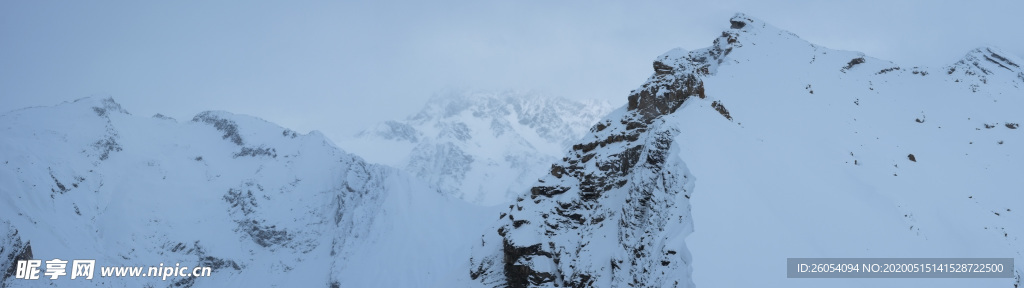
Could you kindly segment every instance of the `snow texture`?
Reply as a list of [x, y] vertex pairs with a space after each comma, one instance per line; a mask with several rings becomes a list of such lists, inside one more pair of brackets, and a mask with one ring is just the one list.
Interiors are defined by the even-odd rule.
[[1009, 257], [1022, 261], [1021, 223], [1020, 158], [1019, 112], [1022, 108], [1020, 59], [994, 48], [978, 48], [953, 65], [940, 68], [904, 67], [855, 52], [833, 50], [808, 43], [791, 33], [739, 13], [712, 46], [690, 52], [676, 48], [654, 59], [652, 77], [630, 95], [629, 104], [603, 119], [531, 190], [532, 194], [509, 207], [473, 251], [471, 276], [487, 286], [534, 287], [687, 287], [691, 286], [726, 287], [756, 286], [779, 287], [1015, 287], [1020, 285], [1021, 267], [1012, 279], [787, 279], [783, 262], [790, 257]]
[[441, 197], [424, 184], [394, 169], [368, 163], [337, 148], [319, 132], [300, 134], [256, 118], [217, 111], [203, 112], [187, 123], [163, 117], [132, 116], [111, 99], [83, 99], [52, 107], [26, 108], [0, 117], [4, 137], [0, 138], [0, 257], [0, 271], [13, 272], [12, 265], [17, 259], [95, 259], [98, 266], [145, 266], [172, 265], [213, 267], [213, 277], [187, 278], [100, 278], [98, 267], [94, 280], [49, 279], [31, 280], [14, 279], [9, 272], [0, 280], [4, 287], [32, 287], [49, 282], [57, 286], [195, 287], [270, 286], [411, 287], [447, 283], [453, 267], [465, 266], [470, 244], [458, 239], [473, 239], [486, 223], [478, 220], [494, 211]]
[[95, 259], [100, 266], [154, 266], [163, 263], [214, 267], [213, 278], [102, 278], [94, 281], [38, 280], [56, 286], [201, 287], [244, 286], [413, 287], [1020, 287], [1023, 268], [1017, 266], [1011, 279], [787, 279], [785, 258], [854, 257], [1012, 257], [1024, 263], [1024, 195], [1021, 180], [1024, 60], [993, 47], [980, 47], [944, 67], [907, 67], [859, 53], [820, 47], [750, 16], [737, 14], [711, 46], [691, 51], [677, 48], [655, 58], [651, 77], [628, 96], [628, 105], [610, 111], [599, 104], [509, 95], [450, 95], [432, 100], [422, 112], [402, 121], [388, 121], [366, 131], [346, 145], [385, 167], [344, 152], [318, 132], [300, 134], [253, 117], [218, 111], [203, 112], [184, 122], [157, 114], [153, 117], [134, 116], [111, 99], [83, 99], [54, 106], [19, 109], [0, 116], [0, 287], [31, 287], [42, 283], [11, 278], [13, 262], [20, 259]]
[[398, 167], [437, 187], [441, 193], [481, 205], [495, 205], [511, 201], [528, 189], [544, 172], [545, 168], [561, 157], [570, 146], [578, 141], [599, 118], [611, 111], [610, 104], [598, 101], [578, 101], [530, 93], [510, 91], [498, 93], [486, 92], [447, 91], [433, 97], [420, 112], [402, 121], [386, 121], [359, 133], [352, 139], [345, 139], [340, 145], [372, 162]]

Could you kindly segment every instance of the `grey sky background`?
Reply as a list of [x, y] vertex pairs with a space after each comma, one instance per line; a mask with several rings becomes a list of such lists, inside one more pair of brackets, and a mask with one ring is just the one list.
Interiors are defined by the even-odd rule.
[[1021, 17], [1024, 1], [700, 1], [441, 1], [4, 1], [0, 2], [0, 113], [28, 106], [51, 105], [87, 96], [112, 97], [134, 114], [146, 116], [161, 113], [185, 121], [203, 110], [223, 110], [260, 117], [298, 131], [320, 130], [336, 141], [375, 122], [402, 118], [417, 111], [431, 95], [445, 89], [528, 90], [571, 98], [598, 98], [618, 105], [651, 74], [651, 59], [675, 46], [690, 50], [705, 47], [728, 26], [728, 18], [739, 11], [795, 33], [810, 42], [836, 49], [860, 51], [907, 66], [944, 66], [956, 61], [972, 48], [990, 45], [1024, 57]]

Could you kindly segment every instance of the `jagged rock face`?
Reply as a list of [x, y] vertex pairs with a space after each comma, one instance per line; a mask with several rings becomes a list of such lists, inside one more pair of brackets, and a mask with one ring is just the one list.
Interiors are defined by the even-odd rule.
[[0, 273], [4, 273], [0, 277], [0, 283], [4, 283], [8, 279], [15, 276], [16, 270], [15, 264], [20, 260], [29, 260], [34, 259], [32, 253], [31, 244], [27, 242], [23, 242], [19, 235], [18, 230], [12, 227], [9, 222], [4, 220], [0, 222], [0, 261]]
[[706, 98], [701, 77], [712, 74], [734, 48], [743, 46], [737, 39], [740, 31], [753, 20], [738, 16], [732, 19], [732, 30], [725, 32], [711, 47], [691, 52], [675, 49], [657, 58], [653, 63], [654, 73], [648, 81], [630, 94], [628, 104], [595, 125], [587, 135], [530, 190], [530, 195], [519, 200], [501, 215], [495, 232], [483, 235], [482, 244], [473, 255], [471, 276], [488, 285], [521, 287], [690, 287], [690, 256], [683, 240], [692, 230], [689, 202], [695, 180], [676, 154], [673, 140], [681, 132], [661, 117], [673, 113], [692, 97]]
[[[631, 134], [587, 149], [577, 146], [564, 163], [553, 166], [552, 173], [541, 180], [528, 197], [520, 199], [503, 214], [496, 231], [484, 236], [482, 250], [497, 248], [499, 254], [473, 256], [472, 274], [485, 283], [515, 287], [594, 287], [631, 285], [689, 287], [689, 258], [682, 238], [691, 231], [688, 198], [692, 188], [692, 177], [673, 151], [672, 138], [679, 132], [657, 119], [651, 123], [633, 128]], [[593, 134], [625, 133], [626, 124], [612, 126]]]

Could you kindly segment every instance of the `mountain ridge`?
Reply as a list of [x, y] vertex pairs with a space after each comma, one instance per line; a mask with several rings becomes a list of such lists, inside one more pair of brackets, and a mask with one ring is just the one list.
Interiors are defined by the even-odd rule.
[[[1017, 62], [990, 50], [975, 50], [964, 57], [991, 52], [995, 61], [960, 61], [983, 72], [959, 75], [932, 68], [901, 69], [892, 62], [869, 57], [859, 52], [823, 48], [750, 16], [738, 13], [710, 47], [696, 50], [673, 49], [653, 60], [653, 75], [629, 96], [629, 103], [603, 119], [524, 197], [505, 210], [474, 252], [470, 276], [488, 286], [529, 287], [651, 286], [693, 287], [704, 276], [704, 285], [729, 287], [759, 283], [769, 286], [864, 286], [868, 282], [787, 281], [784, 275], [757, 268], [739, 278], [732, 274], [736, 259], [747, 259], [746, 267], [771, 267], [786, 257], [916, 257], [991, 255], [1021, 255], [1021, 245], [1005, 221], [982, 216], [985, 212], [1021, 209], [1002, 205], [981, 207], [955, 199], [973, 200], [979, 192], [1007, 203], [1019, 203], [1019, 197], [1005, 191], [1008, 178], [978, 177], [992, 182], [972, 195], [957, 195], [960, 190], [925, 184], [946, 200], [935, 204], [930, 196], [910, 192], [922, 177], [952, 179], [948, 172], [921, 161], [923, 154], [945, 166], [963, 159], [933, 150], [947, 146], [914, 140], [949, 138], [948, 130], [974, 139], [973, 133], [996, 126], [970, 119], [993, 117], [969, 114], [955, 121], [942, 106], [914, 104], [924, 93], [945, 92], [941, 98], [976, 95], [971, 111], [993, 112], [1005, 121], [1015, 123], [1008, 107], [1023, 107], [1021, 101], [1002, 92], [1020, 88], [1014, 70], [994, 72], [984, 65], [1012, 66]], [[849, 231], [822, 226], [821, 222], [799, 217], [801, 212], [828, 213], [822, 207], [848, 213], [831, 218]], [[942, 225], [940, 210], [964, 211], [969, 220]], [[989, 249], [956, 247], [962, 237], [938, 237], [966, 233], [973, 243], [987, 243]], [[746, 236], [752, 234], [776, 248], [772, 251], [754, 250]], [[1019, 285], [1020, 269], [1015, 279], [984, 282]], [[1008, 233], [997, 235], [975, 232], [995, 227]], [[870, 284], [899, 287], [906, 283], [893, 281]], [[1010, 103], [1006, 106], [986, 105], [984, 99]], [[922, 280], [934, 286], [965, 284]], [[872, 211], [856, 221], [856, 211]], [[1000, 133], [1001, 137], [1019, 139], [1021, 135]], [[985, 77], [1002, 77], [1003, 82], [987, 81]], [[916, 113], [908, 107], [931, 107]], [[955, 187], [980, 182], [968, 179]], [[1001, 157], [988, 153], [978, 160]], [[820, 180], [800, 177], [821, 174]], [[887, 103], [902, 98], [897, 107]], [[1002, 140], [985, 145], [1004, 145]], [[809, 242], [816, 238], [832, 242]]]
[[[1, 138], [0, 199], [0, 260], [0, 271], [6, 272], [0, 282], [5, 287], [30, 287], [45, 282], [58, 286], [171, 286], [178, 287], [240, 285], [369, 286], [373, 283], [388, 286], [411, 286], [415, 283], [448, 283], [446, 267], [460, 263], [448, 255], [466, 253], [469, 245], [448, 238], [479, 230], [479, 215], [488, 214], [488, 209], [446, 199], [397, 169], [368, 163], [337, 148], [320, 133], [299, 134], [259, 118], [216, 111], [199, 112], [192, 121], [180, 122], [158, 115], [146, 118], [132, 115], [111, 99], [87, 98], [54, 106], [19, 110], [0, 116], [0, 127], [8, 137]], [[60, 279], [14, 280], [14, 262], [25, 259], [95, 259], [97, 266], [157, 266], [161, 264], [212, 267], [212, 277], [143, 277], [101, 278], [97, 267], [94, 281]], [[435, 249], [421, 252], [417, 245], [396, 245], [388, 239], [412, 239], [408, 231], [416, 231], [416, 238]], [[386, 265], [392, 272], [410, 275], [402, 278], [382, 277], [380, 269]]]
[[[539, 169], [527, 187], [512, 192], [514, 200], [494, 206], [470, 204], [403, 169], [373, 164], [343, 150], [318, 132], [300, 134], [256, 117], [207, 110], [186, 121], [132, 115], [112, 99], [82, 99], [53, 106], [19, 109], [0, 116], [0, 192], [0, 259], [97, 259], [97, 265], [141, 266], [175, 262], [214, 268], [214, 278], [108, 278], [89, 282], [51, 281], [54, 286], [223, 286], [227, 285], [544, 287], [670, 286], [904, 287], [910, 282], [931, 287], [1020, 286], [1022, 268], [1015, 267], [1013, 279], [788, 279], [779, 269], [789, 257], [1012, 257], [1019, 263], [1024, 252], [1019, 174], [1024, 133], [1021, 129], [1021, 58], [987, 46], [973, 50], [950, 66], [905, 67], [858, 52], [823, 48], [745, 14], [737, 14], [710, 47], [695, 50], [673, 49], [653, 59], [649, 80], [628, 94], [627, 104], [597, 118], [584, 135], [547, 146], [564, 154]], [[480, 106], [460, 100], [427, 107], [432, 112], [382, 124], [389, 141], [465, 143], [480, 138], [474, 131], [496, 132], [494, 122], [532, 129], [563, 112], [534, 114], [526, 124], [473, 115], [517, 115], [516, 105], [500, 101]], [[476, 154], [452, 152], [473, 145], [432, 144], [419, 171], [444, 172], [445, 160]], [[12, 261], [0, 262], [0, 287], [38, 286], [38, 281], [11, 279]], [[551, 136], [566, 136], [580, 125], [555, 125]], [[371, 148], [388, 153], [386, 143], [371, 141]], [[525, 149], [538, 142], [509, 142]], [[410, 123], [429, 123], [425, 133]], [[447, 117], [459, 118], [451, 122], [430, 122]]]

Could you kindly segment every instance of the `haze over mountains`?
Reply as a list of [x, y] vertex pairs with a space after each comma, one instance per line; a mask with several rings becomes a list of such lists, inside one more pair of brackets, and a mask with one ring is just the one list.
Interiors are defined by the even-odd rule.
[[[112, 99], [82, 99], [53, 106], [19, 109], [0, 116], [0, 258], [4, 287], [65, 286], [166, 286], [489, 287], [734, 287], [755, 285], [773, 287], [1019, 287], [1021, 267], [1012, 279], [786, 279], [784, 262], [787, 257], [1013, 257], [1019, 264], [1024, 258], [1022, 172], [1024, 60], [993, 47], [982, 47], [937, 67], [907, 67], [856, 52], [823, 48], [748, 15], [737, 14], [710, 47], [694, 50], [673, 49], [654, 59], [652, 76], [628, 96], [628, 105], [612, 110], [606, 104], [502, 93], [467, 93], [438, 97], [409, 119], [384, 122], [338, 145], [316, 132], [301, 134], [251, 116], [211, 110], [186, 120], [132, 115]], [[161, 280], [157, 278], [102, 278], [89, 281], [12, 279], [11, 261], [23, 259], [96, 259], [99, 266], [143, 266], [164, 263], [215, 267], [212, 277]]]
[[359, 133], [352, 139], [342, 139], [341, 145], [348, 151], [374, 162], [401, 168], [435, 186], [444, 194], [482, 205], [494, 205], [510, 201], [527, 189], [544, 173], [545, 168], [558, 159], [600, 118], [612, 110], [609, 104], [597, 101], [577, 101], [531, 93], [510, 91], [501, 93], [449, 91], [432, 98], [420, 112], [403, 120], [380, 123]]

